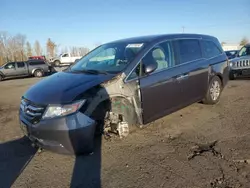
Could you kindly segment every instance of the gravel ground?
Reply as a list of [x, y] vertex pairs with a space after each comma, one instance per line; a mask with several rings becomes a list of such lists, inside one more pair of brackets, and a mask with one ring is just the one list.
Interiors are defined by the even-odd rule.
[[[154, 187], [189, 188], [204, 188], [208, 187], [217, 188], [250, 188], [250, 161], [238, 162], [236, 160], [250, 160], [250, 84], [249, 80], [238, 80], [229, 82], [223, 93], [220, 103], [214, 106], [209, 106], [198, 103], [181, 110], [156, 121], [144, 129], [136, 131], [123, 140], [114, 138], [109, 141], [103, 139], [97, 140], [94, 155], [74, 157], [76, 156], [61, 155], [47, 151], [38, 152], [30, 146], [30, 142], [22, 136], [18, 122], [18, 112], [20, 97], [31, 85], [40, 80], [36, 78], [26, 78], [0, 82], [0, 188], [11, 187], [61, 187], [103, 187], [107, 188], [140, 187], [150, 188]], [[210, 142], [218, 140], [214, 148], [219, 153], [205, 152], [188, 161], [188, 157], [193, 146], [197, 144]]]

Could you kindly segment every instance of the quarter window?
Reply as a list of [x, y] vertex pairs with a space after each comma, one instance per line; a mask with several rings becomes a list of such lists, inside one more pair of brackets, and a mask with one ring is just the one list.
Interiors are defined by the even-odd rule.
[[201, 49], [199, 44], [199, 40], [193, 39], [187, 39], [183, 40], [178, 40], [177, 43], [177, 48], [179, 51], [180, 58], [179, 60], [180, 62], [178, 63], [182, 64], [190, 61], [194, 61], [202, 58], [202, 56]]
[[17, 65], [18, 68], [23, 68], [25, 66], [24, 62], [18, 62]]
[[202, 41], [203, 50], [205, 58], [210, 58], [220, 55], [222, 53], [218, 47], [216, 46], [214, 42], [210, 41]]

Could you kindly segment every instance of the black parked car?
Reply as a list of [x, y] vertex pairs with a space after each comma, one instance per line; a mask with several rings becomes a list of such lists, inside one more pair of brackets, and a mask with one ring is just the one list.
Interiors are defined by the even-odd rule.
[[229, 70], [227, 57], [217, 39], [211, 36], [195, 34], [173, 34], [169, 35], [160, 35], [132, 38], [116, 41], [101, 45], [92, 51], [66, 70], [55, 74], [41, 81], [29, 89], [22, 98], [20, 108], [20, 121], [22, 130], [31, 140], [41, 147], [60, 152], [75, 153], [88, 152], [92, 150], [94, 134], [100, 132], [112, 132], [124, 137], [136, 127], [142, 127], [146, 124], [157, 119], [198, 101], [202, 101], [207, 104], [215, 104], [219, 101], [221, 93], [227, 83]]
[[239, 51], [240, 50], [227, 50], [229, 51], [225, 51], [226, 55], [227, 55], [228, 59], [232, 59], [236, 57]]
[[7, 78], [18, 77], [30, 76], [41, 77], [48, 73], [52, 72], [53, 68], [49, 65], [43, 60], [27, 60], [29, 61], [19, 62], [10, 62], [0, 67], [0, 81]]
[[248, 45], [243, 46], [239, 52], [236, 56], [236, 58], [230, 60], [230, 71], [229, 78], [232, 80], [239, 76], [250, 76], [250, 44], [246, 44]]

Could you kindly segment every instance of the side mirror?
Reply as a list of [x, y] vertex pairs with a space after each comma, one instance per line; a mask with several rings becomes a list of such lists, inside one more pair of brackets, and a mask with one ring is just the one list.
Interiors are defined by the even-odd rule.
[[157, 68], [157, 64], [155, 63], [151, 63], [147, 65], [145, 65], [144, 69], [144, 73], [149, 74], [156, 70]]

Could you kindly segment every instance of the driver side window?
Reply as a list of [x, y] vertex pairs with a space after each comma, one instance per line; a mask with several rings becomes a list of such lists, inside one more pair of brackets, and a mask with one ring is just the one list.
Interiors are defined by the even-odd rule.
[[9, 63], [7, 64], [6, 64], [4, 68], [7, 69], [14, 69], [15, 67], [15, 63]]
[[[138, 77], [143, 76], [145, 71], [145, 67], [148, 65], [156, 65], [156, 69], [152, 72], [158, 72], [160, 71], [171, 67], [174, 66], [173, 59], [173, 55], [172, 51], [171, 42], [169, 41], [165, 42], [163, 42], [155, 46], [145, 55], [141, 61], [130, 75], [128, 78], [128, 80], [134, 79]], [[140, 65], [142, 62], [142, 72], [141, 70], [142, 75], [140, 75]]]

